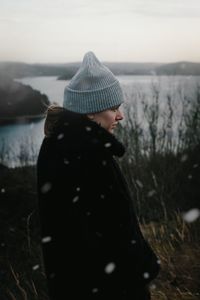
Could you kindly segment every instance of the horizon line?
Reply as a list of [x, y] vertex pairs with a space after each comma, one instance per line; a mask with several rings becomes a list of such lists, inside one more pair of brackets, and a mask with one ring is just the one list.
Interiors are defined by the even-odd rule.
[[[190, 63], [199, 64], [200, 62], [200, 61], [182, 60], [175, 60], [177, 61], [165, 62], [145, 61], [136, 62], [134, 61], [103, 61], [101, 62], [105, 64], [109, 63], [118, 64], [120, 63], [129, 64], [135, 63], [133, 64], [166, 64], [183, 63]], [[0, 64], [3, 63], [13, 63], [33, 65], [58, 65], [75, 64], [80, 64], [83, 62], [81, 61], [61, 62], [30, 62], [11, 60], [0, 60]]]

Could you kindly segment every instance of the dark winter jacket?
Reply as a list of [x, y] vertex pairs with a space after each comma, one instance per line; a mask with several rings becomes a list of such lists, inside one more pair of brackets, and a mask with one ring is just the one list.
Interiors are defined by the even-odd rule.
[[146, 290], [146, 285], [158, 275], [159, 267], [156, 256], [149, 245], [144, 239], [132, 206], [132, 201], [126, 182], [114, 157], [121, 157], [124, 153], [124, 147], [114, 136], [99, 125], [82, 115], [66, 111], [62, 111], [59, 119], [50, 136], [44, 138], [40, 151], [37, 164], [38, 178], [39, 209], [41, 220], [42, 241], [46, 272], [50, 293], [53, 300], [106, 299], [125, 299], [140, 300], [149, 299]]

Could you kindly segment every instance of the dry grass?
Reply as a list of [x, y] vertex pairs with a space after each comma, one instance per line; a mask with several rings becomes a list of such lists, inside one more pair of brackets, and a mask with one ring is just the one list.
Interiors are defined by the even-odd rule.
[[[163, 222], [157, 222], [144, 223], [141, 225], [142, 231], [161, 261], [161, 270], [158, 276], [151, 284], [150, 289], [151, 287], [152, 300], [196, 300], [200, 299], [200, 289], [199, 285], [200, 273], [200, 246], [199, 242], [200, 238], [199, 234], [200, 224], [200, 220], [199, 219], [194, 222], [189, 224], [185, 222], [180, 214], [176, 214], [174, 219]], [[20, 265], [24, 264], [23, 268], [16, 265], [15, 266], [11, 264], [11, 260], [8, 259], [7, 264], [7, 275], [9, 282], [7, 280], [6, 298], [2, 298], [2, 300], [16, 300], [20, 299], [25, 300], [32, 300], [34, 299], [47, 300], [48, 297], [45, 285], [40, 283], [41, 277], [42, 269], [38, 269], [34, 275], [25, 276], [25, 262], [22, 261]], [[38, 262], [42, 260], [41, 255]], [[38, 273], [39, 278], [35, 275]], [[30, 258], [34, 261], [33, 257]]]
[[158, 276], [151, 285], [152, 300], [195, 300], [200, 299], [200, 250], [199, 237], [200, 221], [198, 220], [189, 224], [185, 222], [180, 214], [176, 214], [173, 220], [171, 220], [165, 223], [158, 223], [150, 222], [152, 223], [142, 225], [142, 230], [144, 234], [149, 241], [152, 247], [159, 257], [161, 262], [161, 270]]

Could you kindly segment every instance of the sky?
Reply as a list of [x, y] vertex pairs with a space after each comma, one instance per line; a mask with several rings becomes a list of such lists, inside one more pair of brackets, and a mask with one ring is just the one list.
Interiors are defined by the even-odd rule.
[[64, 63], [81, 61], [86, 51], [93, 51], [100, 60], [114, 62], [169, 62], [183, 61], [200, 62], [200, 0], [0, 0], [0, 61], [18, 61], [30, 63]]

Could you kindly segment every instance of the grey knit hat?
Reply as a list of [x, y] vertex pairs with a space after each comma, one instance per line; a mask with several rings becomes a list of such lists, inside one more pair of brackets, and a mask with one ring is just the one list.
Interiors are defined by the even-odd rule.
[[94, 53], [90, 51], [85, 54], [83, 61], [78, 71], [72, 78], [69, 83], [66, 87], [64, 92], [64, 96], [63, 107], [71, 111], [83, 114], [88, 113], [93, 113], [103, 111], [110, 108], [120, 105], [123, 101], [123, 94], [122, 89], [118, 80], [110, 70], [98, 60]]

